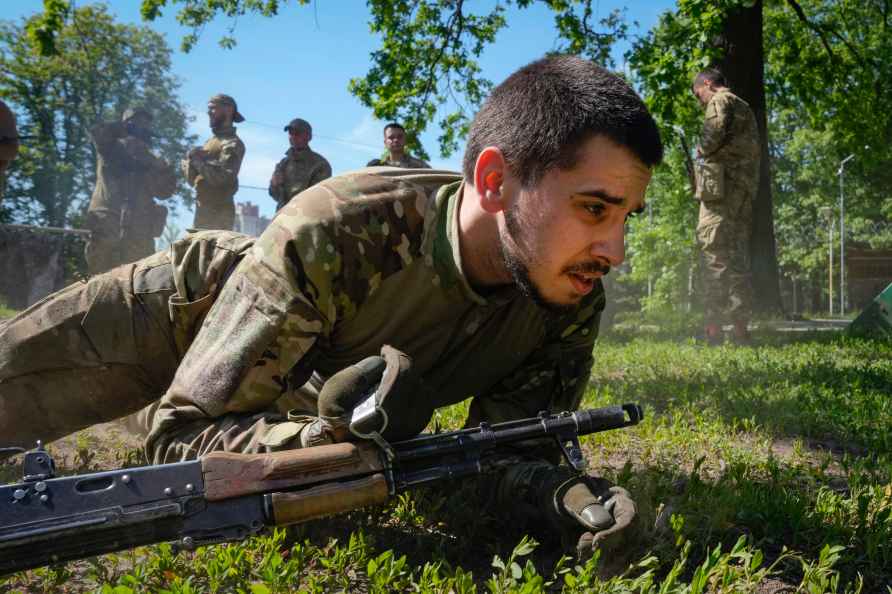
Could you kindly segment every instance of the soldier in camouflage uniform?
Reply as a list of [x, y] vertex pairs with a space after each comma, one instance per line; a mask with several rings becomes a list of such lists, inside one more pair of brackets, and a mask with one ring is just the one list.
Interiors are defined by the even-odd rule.
[[312, 138], [312, 128], [308, 122], [299, 118], [294, 118], [283, 130], [289, 134], [290, 147], [285, 156], [276, 166], [269, 187], [269, 194], [277, 201], [277, 210], [281, 209], [292, 197], [317, 183], [330, 177], [332, 172], [329, 162], [321, 155], [309, 149], [309, 143]]
[[5, 191], [6, 181], [6, 171], [9, 165], [18, 152], [19, 140], [14, 114], [4, 102], [0, 101], [0, 202]]
[[423, 160], [415, 158], [405, 151], [406, 134], [403, 125], [393, 122], [384, 127], [384, 142], [387, 153], [384, 159], [374, 159], [368, 162], [366, 166], [384, 166], [406, 168], [430, 168], [430, 165]]
[[182, 163], [182, 168], [188, 183], [196, 190], [194, 227], [201, 229], [216, 229], [233, 230], [235, 214], [234, 196], [238, 189], [238, 175], [245, 152], [245, 146], [236, 134], [236, 129], [232, 124], [244, 121], [244, 117], [239, 113], [235, 100], [226, 94], [217, 94], [208, 101], [209, 124], [214, 135], [200, 148], [192, 149]]
[[[467, 423], [497, 422], [578, 407], [589, 379], [593, 345], [604, 300], [600, 277], [623, 260], [624, 221], [643, 208], [644, 191], [663, 152], [657, 128], [640, 99], [620, 78], [578, 57], [558, 56], [531, 63], [501, 84], [479, 112], [472, 127], [462, 175], [440, 171], [367, 170], [324, 180], [290, 201], [256, 242], [237, 234], [199, 233], [175, 243], [171, 250], [49, 297], [0, 328], [0, 435], [17, 444], [42, 436], [50, 439], [81, 426], [133, 411], [164, 389], [164, 397], [156, 404], [145, 448], [156, 462], [182, 460], [217, 450], [264, 452], [329, 443], [336, 438], [329, 418], [317, 416], [316, 397], [319, 387], [390, 344], [413, 356], [415, 373], [424, 380], [400, 414], [416, 432], [426, 424], [435, 408], [473, 397]], [[500, 509], [567, 535], [582, 555], [618, 542], [636, 515], [635, 506], [626, 490], [556, 465], [548, 449], [518, 452], [518, 463], [486, 481]], [[561, 113], [542, 114], [540, 100]], [[66, 385], [64, 398], [49, 382]], [[532, 133], [540, 142], [524, 143]]]
[[758, 189], [760, 152], [759, 133], [753, 113], [748, 104], [730, 91], [722, 74], [714, 70], [707, 70], [697, 75], [691, 89], [705, 110], [705, 119], [698, 154], [699, 159], [695, 199], [701, 201], [697, 235], [705, 259], [704, 290], [706, 339], [711, 345], [722, 341], [722, 324], [727, 321], [734, 323], [734, 340], [743, 343], [749, 342], [748, 323], [751, 315], [752, 293], [750, 254], [753, 203]]
[[125, 111], [120, 122], [103, 122], [95, 125], [91, 132], [97, 155], [96, 183], [87, 214], [86, 226], [92, 232], [84, 249], [90, 275], [98, 274], [124, 263], [148, 256], [155, 251], [154, 238], [162, 234], [166, 220], [167, 208], [155, 202], [154, 197], [169, 198], [175, 190], [176, 184], [174, 169], [166, 162], [152, 154], [150, 148], [152, 117], [144, 108], [130, 108]]

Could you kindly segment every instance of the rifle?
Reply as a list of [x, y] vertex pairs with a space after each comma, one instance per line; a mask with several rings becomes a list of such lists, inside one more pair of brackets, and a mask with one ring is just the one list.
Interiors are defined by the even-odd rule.
[[[386, 502], [393, 494], [421, 485], [479, 473], [491, 462], [516, 456], [518, 442], [555, 440], [568, 463], [579, 472], [587, 467], [578, 439], [580, 435], [635, 425], [644, 417], [638, 404], [615, 406], [554, 414], [540, 413], [538, 417], [423, 436], [387, 444], [376, 431], [372, 439], [264, 454], [210, 453], [198, 460], [56, 478], [53, 460], [41, 444], [24, 454], [22, 482], [0, 487], [0, 574], [166, 541], [188, 551], [202, 545], [245, 539], [266, 527], [293, 524]], [[363, 424], [355, 411], [350, 426]]]

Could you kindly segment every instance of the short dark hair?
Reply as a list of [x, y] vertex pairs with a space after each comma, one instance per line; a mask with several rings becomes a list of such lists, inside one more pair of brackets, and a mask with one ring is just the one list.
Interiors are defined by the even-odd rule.
[[396, 122], [389, 122], [384, 128], [382, 133], [386, 134], [387, 130], [391, 128], [396, 128], [404, 131], [405, 133], [405, 128], [400, 124]]
[[702, 71], [697, 74], [692, 85], [692, 89], [702, 85], [709, 81], [715, 85], [724, 87], [728, 86], [725, 76], [717, 68], [709, 68]]
[[540, 59], [518, 70], [495, 88], [473, 120], [463, 161], [463, 171], [466, 181], [472, 184], [476, 161], [481, 151], [488, 146], [495, 146], [501, 150], [512, 173], [527, 187], [537, 184], [547, 172], [555, 168], [570, 169], [577, 164], [580, 147], [592, 137], [602, 134], [615, 143], [628, 149], [649, 168], [662, 162], [663, 150], [658, 127], [641, 99], [621, 77], [585, 59], [569, 55], [556, 55]]

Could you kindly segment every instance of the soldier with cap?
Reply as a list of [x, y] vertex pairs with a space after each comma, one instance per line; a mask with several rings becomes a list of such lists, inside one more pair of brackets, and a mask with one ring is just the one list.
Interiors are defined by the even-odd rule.
[[373, 159], [367, 163], [367, 167], [378, 166], [384, 166], [406, 168], [430, 168], [429, 164], [422, 160], [414, 157], [405, 151], [406, 135], [404, 127], [400, 123], [393, 122], [386, 125], [384, 129], [384, 142], [387, 153], [384, 159]]
[[194, 227], [204, 229], [219, 229], [230, 230], [234, 227], [235, 215], [234, 196], [238, 189], [238, 175], [245, 152], [245, 146], [236, 133], [236, 129], [232, 124], [244, 121], [244, 117], [239, 112], [235, 100], [229, 95], [217, 94], [208, 101], [208, 116], [213, 135], [202, 147], [190, 150], [186, 158], [182, 162], [182, 168], [188, 183], [196, 190]]
[[176, 189], [175, 173], [172, 166], [152, 153], [150, 147], [153, 117], [147, 110], [138, 107], [125, 110], [120, 122], [100, 122], [90, 130], [97, 156], [96, 185], [87, 211], [86, 226], [92, 233], [85, 247], [85, 256], [90, 274], [95, 275], [127, 262], [132, 262], [155, 252], [154, 239], [162, 234], [167, 216], [167, 208], [155, 202], [154, 198], [169, 198]]
[[15, 116], [9, 107], [2, 101], [0, 101], [0, 201], [5, 191], [6, 181], [6, 171], [9, 165], [18, 152], [19, 142]]
[[330, 177], [332, 173], [330, 164], [323, 156], [311, 150], [308, 143], [312, 140], [312, 127], [307, 121], [300, 118], [296, 118], [283, 128], [288, 133], [290, 146], [284, 158], [277, 163], [269, 185], [269, 194], [277, 201], [277, 210], [281, 209], [292, 197], [317, 183]]
[[709, 344], [719, 344], [723, 341], [722, 324], [728, 321], [733, 323], [735, 341], [746, 344], [750, 341], [748, 326], [752, 310], [752, 285], [750, 259], [750, 245], [752, 233], [752, 210], [759, 183], [760, 151], [759, 131], [750, 105], [730, 91], [723, 75], [717, 70], [709, 69], [697, 74], [692, 85], [692, 92], [705, 110], [705, 115], [700, 144], [697, 150], [698, 161], [695, 198], [700, 201], [700, 209], [697, 236], [705, 261], [704, 279], [705, 337]]
[[[145, 450], [156, 463], [194, 458], [215, 450], [265, 452], [330, 443], [344, 438], [346, 405], [338, 412], [324, 396], [353, 385], [384, 383], [384, 370], [397, 370], [404, 398], [389, 409], [388, 439], [406, 439], [424, 428], [436, 408], [471, 399], [467, 424], [493, 423], [578, 408], [588, 385], [599, 318], [605, 299], [600, 278], [623, 260], [625, 222], [644, 207], [645, 190], [663, 151], [657, 127], [640, 98], [621, 77], [576, 56], [551, 56], [525, 66], [496, 88], [472, 122], [461, 173], [374, 167], [323, 180], [286, 204], [258, 239], [222, 231], [202, 231], [175, 242], [169, 250], [64, 290], [0, 326], [0, 435], [7, 445], [29, 445], [35, 438], [54, 439], [90, 424], [127, 414], [164, 394], [153, 406]], [[517, 462], [483, 478], [479, 484], [509, 519], [558, 535], [583, 556], [601, 548], [603, 561], [622, 541], [637, 513], [630, 495], [622, 488], [556, 464], [552, 447], [519, 448]]]

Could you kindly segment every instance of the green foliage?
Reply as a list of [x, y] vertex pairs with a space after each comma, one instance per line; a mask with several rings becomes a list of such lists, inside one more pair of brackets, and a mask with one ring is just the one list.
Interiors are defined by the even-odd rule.
[[[237, 44], [234, 34], [237, 18], [246, 14], [256, 14], [266, 17], [278, 16], [280, 5], [288, 4], [290, 0], [142, 0], [140, 9], [143, 20], [152, 21], [159, 17], [166, 6], [181, 5], [176, 18], [180, 24], [192, 30], [181, 40], [181, 49], [186, 52], [190, 51], [198, 41], [202, 28], [219, 14], [229, 17], [231, 24], [227, 34], [218, 41], [219, 45], [226, 49], [232, 49]], [[293, 0], [296, 5], [306, 5], [310, 0]]]
[[[441, 155], [448, 156], [455, 152], [468, 130], [470, 119], [492, 87], [492, 82], [482, 76], [478, 59], [486, 47], [495, 41], [497, 33], [508, 25], [509, 8], [524, 9], [531, 5], [533, 0], [507, 0], [475, 14], [462, 0], [368, 0], [371, 13], [370, 31], [382, 38], [381, 47], [371, 54], [372, 65], [366, 75], [352, 79], [348, 89], [380, 119], [401, 121], [407, 130], [407, 147], [416, 154], [426, 159], [428, 155], [417, 138], [435, 119], [442, 131], [438, 139]], [[610, 49], [617, 40], [626, 39], [628, 28], [623, 11], [614, 11], [594, 24], [593, 0], [546, 0], [545, 4], [554, 12], [555, 27], [562, 41], [555, 51], [582, 54], [612, 67]], [[228, 49], [235, 45], [234, 31], [236, 18], [249, 13], [273, 18], [287, 2], [276, 0], [142, 0], [141, 11], [144, 20], [154, 20], [166, 6], [178, 6], [177, 21], [192, 30], [182, 41], [182, 49], [187, 52], [194, 46], [204, 25], [221, 15], [230, 19], [230, 30], [218, 43]], [[308, 0], [294, 0], [295, 5], [307, 4]]]
[[[126, 107], [136, 104], [146, 105], [154, 114], [155, 144], [162, 156], [169, 161], [177, 160], [195, 139], [187, 136], [187, 115], [175, 94], [180, 82], [170, 74], [170, 51], [161, 35], [146, 28], [117, 24], [105, 5], [85, 5], [70, 12], [54, 36], [56, 53], [45, 55], [42, 45], [28, 32], [48, 17], [45, 13], [19, 22], [0, 21], [0, 96], [17, 114], [20, 133], [32, 137], [21, 149], [10, 170], [11, 176], [0, 212], [0, 220], [42, 224], [61, 227], [79, 223], [82, 209], [92, 191], [95, 180], [95, 157], [88, 133], [89, 129], [100, 120], [117, 119]], [[192, 196], [181, 187], [184, 196]]]

